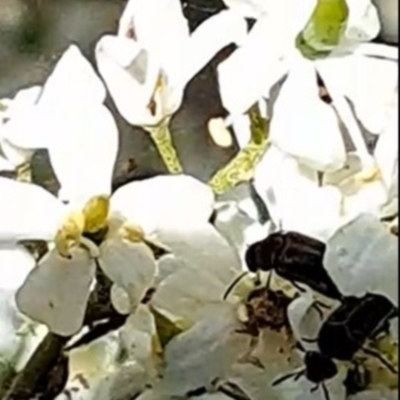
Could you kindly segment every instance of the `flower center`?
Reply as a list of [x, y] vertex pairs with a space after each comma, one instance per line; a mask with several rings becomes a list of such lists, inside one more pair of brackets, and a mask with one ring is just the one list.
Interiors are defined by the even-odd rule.
[[121, 227], [119, 231], [119, 233], [122, 238], [127, 240], [133, 243], [136, 243], [144, 241], [145, 234], [144, 233], [143, 229], [138, 225], [131, 223], [124, 223]]
[[105, 228], [108, 222], [109, 206], [109, 198], [106, 196], [96, 196], [89, 200], [82, 209], [79, 211], [74, 210], [67, 214], [63, 224], [56, 234], [55, 241], [56, 248], [61, 256], [68, 258], [70, 258], [70, 249], [74, 246], [79, 245], [83, 240], [82, 235], [85, 233], [95, 233]]

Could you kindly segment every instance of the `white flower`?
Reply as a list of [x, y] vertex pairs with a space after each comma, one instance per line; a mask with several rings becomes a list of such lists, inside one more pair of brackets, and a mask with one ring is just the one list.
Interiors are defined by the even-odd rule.
[[[219, 66], [219, 85], [224, 106], [231, 114], [230, 119], [235, 120], [263, 96], [267, 98], [273, 97], [270, 89], [284, 77], [286, 77], [277, 98], [273, 103], [273, 114], [270, 127], [270, 139], [277, 147], [299, 159], [305, 165], [316, 170], [325, 171], [333, 171], [343, 166], [346, 159], [346, 152], [339, 123], [342, 119], [365, 169], [369, 171], [375, 165], [364, 144], [361, 130], [350, 107], [349, 100], [355, 104], [357, 116], [376, 132], [381, 127], [382, 117], [387, 111], [387, 99], [392, 99], [397, 85], [396, 63], [392, 59], [392, 52], [384, 46], [368, 46], [368, 52], [357, 48], [363, 46], [363, 42], [370, 40], [378, 34], [379, 23], [376, 11], [369, 1], [359, 2], [349, 2], [349, 17], [346, 30], [341, 41], [336, 49], [331, 48], [329, 56], [312, 61], [304, 57], [295, 46], [296, 37], [310, 15], [313, 8], [312, 4], [305, 5], [301, 3], [302, 13], [287, 14], [278, 8], [268, 13], [261, 15], [241, 47]], [[319, 74], [332, 100], [332, 105], [326, 103], [320, 99], [317, 78]], [[358, 73], [364, 66], [369, 70], [379, 71], [376, 85], [368, 85], [370, 74]], [[284, 23], [277, 18], [280, 12], [288, 22]], [[380, 57], [386, 53], [384, 61], [373, 57]]]
[[99, 41], [96, 47], [96, 57], [99, 70], [121, 115], [132, 125], [147, 126], [155, 126], [176, 112], [181, 104], [185, 87], [192, 77], [197, 74], [218, 51], [229, 44], [239, 42], [247, 32], [246, 24], [243, 18], [228, 11], [224, 11], [208, 19], [189, 35], [188, 23], [183, 15], [180, 2], [176, 0], [130, 0], [121, 17], [117, 35], [105, 35]]
[[32, 86], [32, 87], [20, 90], [13, 99], [0, 99], [0, 170], [15, 170], [15, 168], [20, 166], [29, 161], [33, 155], [33, 151], [26, 148], [21, 148], [13, 144], [13, 136], [12, 132], [7, 132], [8, 125], [12, 124], [14, 119], [22, 121], [33, 107], [40, 95], [42, 88], [39, 86]]
[[23, 118], [13, 118], [6, 126], [4, 137], [9, 139], [16, 146], [29, 149], [35, 149], [44, 148], [48, 150], [51, 163], [60, 183], [60, 192], [62, 200], [84, 204], [95, 191], [99, 194], [109, 194], [111, 190], [111, 178], [116, 155], [118, 148], [118, 133], [116, 124], [109, 110], [103, 105], [106, 95], [105, 87], [89, 63], [75, 45], [71, 45], [63, 54], [45, 83], [43, 90], [35, 106], [30, 109]]
[[[73, 211], [40, 187], [1, 178], [0, 184], [3, 195], [0, 201], [0, 217], [5, 222], [0, 231], [0, 240], [4, 242], [14, 242], [25, 239], [55, 240], [56, 247], [40, 260], [38, 267], [33, 270], [18, 294], [18, 304], [22, 311], [35, 320], [45, 323], [54, 332], [65, 335], [73, 334], [81, 327], [91, 284], [94, 278], [95, 261], [92, 257], [97, 258], [100, 266], [116, 285], [127, 292], [130, 302], [130, 311], [136, 307], [153, 281], [156, 270], [155, 260], [149, 248], [140, 241], [157, 233], [162, 242], [162, 234], [167, 238], [171, 237], [169, 230], [185, 226], [188, 231], [200, 221], [206, 222], [211, 214], [213, 203], [213, 194], [207, 186], [189, 176], [162, 176], [139, 182], [133, 182], [119, 189], [111, 198], [109, 204], [106, 196], [95, 195], [83, 208]], [[108, 232], [98, 251], [92, 242], [82, 236], [83, 232], [95, 232], [102, 227], [108, 227]], [[90, 252], [76, 246], [82, 243]], [[182, 234], [178, 239], [184, 248]]]

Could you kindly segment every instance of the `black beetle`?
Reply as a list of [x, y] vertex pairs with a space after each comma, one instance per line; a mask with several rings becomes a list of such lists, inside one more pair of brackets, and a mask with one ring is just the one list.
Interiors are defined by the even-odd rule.
[[305, 353], [304, 360], [305, 368], [299, 371], [287, 374], [275, 380], [272, 384], [273, 387], [283, 382], [288, 379], [292, 378], [296, 381], [302, 376], [304, 376], [311, 382], [317, 385], [310, 390], [313, 392], [317, 390], [321, 387], [324, 393], [325, 399], [329, 400], [330, 396], [324, 381], [333, 378], [338, 372], [337, 366], [331, 358], [317, 351], [307, 351]]
[[247, 250], [245, 256], [246, 263], [250, 271], [255, 272], [260, 270], [265, 271], [275, 271], [276, 274], [289, 281], [298, 289], [304, 291], [296, 285], [296, 282], [305, 284], [315, 291], [329, 298], [337, 300], [341, 300], [343, 296], [323, 266], [323, 259], [327, 245], [320, 241], [297, 232], [290, 231], [288, 232], [279, 232], [273, 233], [264, 239], [251, 245]]
[[361, 297], [351, 296], [347, 296], [343, 298], [340, 306], [330, 314], [322, 325], [318, 333], [318, 337], [312, 340], [304, 339], [304, 341], [312, 342], [316, 342], [321, 353], [331, 358], [344, 361], [351, 361], [357, 351], [361, 350], [365, 353], [377, 358], [392, 372], [397, 373], [393, 366], [376, 351], [363, 347], [367, 340], [372, 340], [381, 334], [388, 332], [389, 328], [390, 320], [398, 316], [398, 309], [389, 299], [382, 295], [374, 293], [368, 293]]

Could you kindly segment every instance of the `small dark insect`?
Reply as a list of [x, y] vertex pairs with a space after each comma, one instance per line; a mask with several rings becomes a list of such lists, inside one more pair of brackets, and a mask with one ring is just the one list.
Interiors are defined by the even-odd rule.
[[334, 359], [345, 361], [351, 361], [356, 353], [360, 350], [369, 355], [376, 358], [393, 373], [397, 373], [394, 367], [376, 351], [369, 348], [364, 347], [366, 340], [373, 340], [382, 334], [388, 333], [391, 319], [398, 317], [398, 309], [389, 299], [382, 295], [372, 293], [368, 293], [361, 297], [352, 296], [344, 297], [340, 306], [333, 312], [328, 317], [322, 325], [316, 339], [304, 339], [304, 341], [317, 343], [320, 351], [325, 355]]
[[323, 259], [326, 248], [326, 246], [323, 242], [296, 232], [277, 232], [271, 234], [266, 238], [251, 245], [247, 250], [245, 255], [246, 263], [250, 271], [255, 272], [260, 270], [265, 271], [274, 271], [278, 275], [292, 283], [298, 290], [303, 291], [305, 290], [298, 286], [296, 282], [305, 284], [315, 291], [332, 299], [339, 300], [343, 297], [336, 285], [323, 266]]
[[319, 352], [313, 351], [305, 352], [304, 360], [305, 368], [299, 371], [287, 374], [275, 380], [272, 384], [273, 387], [291, 378], [297, 381], [300, 377], [304, 376], [311, 382], [317, 385], [310, 390], [313, 392], [317, 390], [321, 387], [323, 391], [326, 400], [330, 399], [329, 393], [324, 381], [333, 378], [338, 372], [336, 365], [331, 358]]

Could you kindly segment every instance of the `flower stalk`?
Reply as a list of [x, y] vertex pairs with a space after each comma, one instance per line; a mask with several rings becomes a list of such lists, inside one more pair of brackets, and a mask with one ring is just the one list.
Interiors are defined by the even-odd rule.
[[177, 153], [173, 144], [172, 137], [167, 123], [162, 123], [158, 126], [153, 128], [146, 128], [150, 135], [169, 173], [174, 174], [179, 174], [183, 172]]
[[241, 182], [247, 181], [251, 179], [253, 175], [255, 167], [267, 149], [269, 143], [268, 139], [269, 121], [261, 117], [257, 105], [250, 109], [249, 114], [251, 125], [251, 138], [249, 142], [226, 166], [221, 169], [213, 176], [209, 182], [209, 186], [211, 187], [215, 194], [219, 195], [238, 185]]

